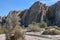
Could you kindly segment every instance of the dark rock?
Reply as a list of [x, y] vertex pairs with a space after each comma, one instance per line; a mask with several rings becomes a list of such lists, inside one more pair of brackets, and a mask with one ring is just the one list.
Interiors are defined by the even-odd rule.
[[60, 26], [60, 1], [59, 1], [53, 5], [49, 7], [47, 14], [48, 23], [49, 25], [53, 25]]
[[[19, 16], [20, 16], [21, 20], [21, 22], [20, 20], [21, 24], [27, 26], [33, 22], [40, 22], [44, 20], [46, 19], [44, 19], [46, 14], [47, 8], [47, 6], [46, 5], [41, 3], [38, 1], [36, 2], [28, 9], [21, 12]], [[44, 16], [44, 17], [43, 18], [43, 16]]]

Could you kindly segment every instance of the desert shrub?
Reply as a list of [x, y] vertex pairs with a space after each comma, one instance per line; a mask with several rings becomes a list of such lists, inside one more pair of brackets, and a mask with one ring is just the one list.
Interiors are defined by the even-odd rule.
[[[7, 34], [8, 38], [5, 38], [10, 40], [25, 40], [25, 31], [23, 30], [23, 28], [20, 27], [16, 27], [12, 29], [9, 29], [8, 34]], [[8, 34], [10, 34], [8, 35]], [[12, 34], [13, 34], [13, 35]]]
[[48, 35], [50, 31], [51, 30], [46, 30], [41, 34], [46, 35]]
[[10, 26], [14, 27], [13, 28], [17, 26], [15, 25], [19, 25], [18, 22], [19, 22], [19, 18], [17, 14], [16, 15], [16, 11], [13, 11], [13, 12], [10, 17], [9, 15], [6, 20], [8, 24], [6, 25]]
[[[25, 33], [22, 27], [19, 26], [18, 21], [19, 21], [17, 17], [13, 16], [13, 17], [15, 17], [10, 20], [9, 20], [7, 25], [8, 29], [7, 27], [8, 32], [6, 34], [6, 40], [24, 40], [25, 34]], [[8, 36], [8, 34], [9, 34], [9, 35]]]
[[60, 27], [56, 26], [53, 26], [54, 28], [60, 31]]
[[60, 31], [55, 29], [56, 30], [46, 30], [41, 34], [46, 35], [60, 35]]
[[49, 28], [54, 28], [60, 31], [60, 27], [56, 26], [49, 26]]
[[20, 40], [25, 40], [25, 32], [21, 27], [19, 28], [15, 28], [15, 38], [19, 39]]
[[40, 24], [39, 22], [39, 27], [42, 28], [43, 28], [47, 27], [47, 23], [43, 22], [41, 22]]
[[46, 30], [50, 29], [50, 27], [45, 27], [45, 31]]
[[48, 30], [54, 28], [53, 26], [48, 26], [50, 27], [45, 27], [45, 30]]
[[59, 26], [58, 28], [55, 29], [60, 30]]
[[32, 31], [35, 32], [39, 32], [40, 31], [40, 27], [38, 27], [37, 23], [33, 22], [35, 23], [30, 24], [28, 28]]
[[18, 23], [18, 18], [16, 18], [18, 17], [14, 18], [14, 20], [11, 20], [11, 23], [14, 28]]
[[4, 34], [2, 33], [4, 32], [2, 27], [0, 27], [0, 34]]

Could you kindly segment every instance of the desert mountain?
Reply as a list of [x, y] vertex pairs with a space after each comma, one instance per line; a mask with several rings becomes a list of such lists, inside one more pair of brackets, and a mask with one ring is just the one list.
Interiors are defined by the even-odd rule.
[[48, 8], [47, 16], [48, 22], [49, 25], [53, 25], [60, 26], [60, 1], [58, 1], [58, 2]]
[[23, 11], [18, 15], [21, 17], [21, 21], [20, 21], [22, 25], [23, 25], [27, 26], [33, 22], [40, 22], [44, 20], [46, 19], [44, 19], [46, 14], [47, 8], [47, 6], [46, 5], [41, 3], [41, 2], [38, 1], [34, 3], [29, 9]]
[[19, 17], [19, 21], [20, 25], [23, 25], [27, 27], [27, 26], [33, 22], [38, 22], [36, 23], [44, 21], [49, 25], [51, 26], [52, 25], [60, 26], [60, 1], [59, 1], [53, 5], [49, 6], [47, 6], [44, 4], [38, 1], [36, 2], [28, 9], [21, 11], [10, 11], [9, 14], [8, 14], [6, 19], [4, 20], [8, 19], [6, 20], [13, 20], [15, 16], [16, 17]]

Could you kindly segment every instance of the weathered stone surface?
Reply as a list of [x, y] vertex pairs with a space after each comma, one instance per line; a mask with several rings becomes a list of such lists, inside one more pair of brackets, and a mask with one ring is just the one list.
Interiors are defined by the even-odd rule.
[[59, 1], [53, 5], [49, 7], [47, 14], [48, 24], [51, 25], [55, 25], [60, 26], [60, 1]]
[[36, 2], [28, 9], [21, 11], [10, 11], [8, 15], [7, 16], [7, 20], [11, 21], [12, 19], [13, 21], [14, 17], [19, 17], [20, 20], [18, 21], [22, 24], [21, 25], [27, 26], [26, 27], [33, 22], [40, 22], [44, 21], [48, 23], [47, 24], [51, 26], [52, 25], [60, 26], [60, 1], [59, 1], [53, 5], [52, 5], [48, 7], [44, 4], [42, 4], [42, 3], [38, 1]]
[[46, 14], [47, 8], [47, 6], [46, 5], [41, 3], [41, 2], [38, 1], [36, 2], [28, 9], [21, 12], [19, 16], [21, 17], [21, 21], [20, 21], [22, 25], [23, 25], [27, 26], [33, 22], [40, 22], [46, 20], [44, 19]]

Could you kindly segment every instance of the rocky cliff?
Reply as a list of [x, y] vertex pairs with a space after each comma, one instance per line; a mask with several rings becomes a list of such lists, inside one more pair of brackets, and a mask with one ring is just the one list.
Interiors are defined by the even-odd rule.
[[16, 17], [19, 17], [20, 20], [18, 21], [22, 24], [19, 25], [23, 25], [27, 27], [27, 26], [33, 22], [40, 22], [44, 21], [49, 25], [51, 26], [52, 25], [60, 26], [60, 1], [59, 1], [53, 5], [49, 6], [49, 7], [42, 3], [38, 1], [36, 2], [28, 9], [21, 11], [13, 11], [9, 12], [8, 17], [7, 15], [7, 20], [11, 21], [12, 20]]
[[20, 21], [22, 25], [23, 25], [27, 26], [33, 22], [38, 22], [45, 21], [45, 18], [44, 20], [47, 10], [47, 6], [46, 5], [41, 3], [41, 2], [38, 1], [34, 3], [29, 9], [23, 11], [18, 15], [21, 17], [21, 21]]
[[60, 1], [59, 1], [53, 5], [49, 7], [47, 14], [48, 23], [49, 25], [53, 25], [60, 26]]

